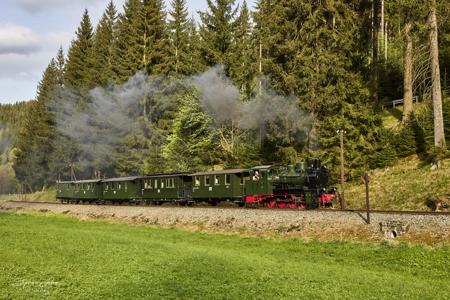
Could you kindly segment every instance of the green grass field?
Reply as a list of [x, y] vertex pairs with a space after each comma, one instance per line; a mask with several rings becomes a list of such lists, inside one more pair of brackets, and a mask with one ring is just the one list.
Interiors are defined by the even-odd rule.
[[283, 240], [214, 235], [151, 227], [136, 227], [120, 224], [111, 224], [104, 221], [80, 221], [63, 215], [25, 214], [0, 213], [0, 299], [59, 298], [95, 299], [100, 298], [131, 299], [141, 298], [226, 299], [266, 299], [281, 298], [300, 299], [447, 299], [450, 294], [450, 248], [428, 249], [419, 247], [342, 243], [303, 242], [296, 239]]

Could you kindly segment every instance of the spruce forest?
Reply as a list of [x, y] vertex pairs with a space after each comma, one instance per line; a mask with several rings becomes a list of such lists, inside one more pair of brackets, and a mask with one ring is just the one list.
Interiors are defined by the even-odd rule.
[[[337, 182], [339, 169], [339, 130], [345, 130], [345, 165], [348, 179], [357, 178], [367, 170], [391, 165], [399, 159], [416, 153], [424, 162], [436, 164], [447, 155], [450, 140], [450, 1], [441, 0], [257, 0], [253, 7], [230, 0], [207, 0], [207, 9], [194, 16], [189, 15], [186, 0], [174, 0], [166, 7], [163, 0], [126, 0], [122, 9], [110, 1], [97, 25], [92, 24], [88, 10], [84, 12], [69, 49], [55, 49], [55, 56], [44, 71], [34, 100], [0, 105], [0, 193], [30, 192], [54, 185], [56, 180], [97, 178], [169, 172], [245, 167], [268, 163], [292, 163], [318, 156], [332, 171], [333, 177]], [[383, 120], [387, 102], [403, 98], [403, 109], [398, 122], [387, 127]]]

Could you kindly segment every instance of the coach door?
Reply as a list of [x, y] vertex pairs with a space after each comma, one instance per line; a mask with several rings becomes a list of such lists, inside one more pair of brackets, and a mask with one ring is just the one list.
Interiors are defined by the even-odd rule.
[[180, 177], [180, 182], [181, 182], [180, 186], [182, 187], [182, 191], [181, 198], [187, 200], [191, 200], [192, 198], [192, 177], [188, 176], [184, 176], [186, 177]]

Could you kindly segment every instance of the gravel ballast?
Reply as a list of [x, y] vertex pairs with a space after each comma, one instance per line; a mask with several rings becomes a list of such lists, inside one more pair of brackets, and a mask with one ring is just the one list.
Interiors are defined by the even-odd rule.
[[250, 235], [279, 236], [296, 236], [308, 239], [315, 238], [321, 240], [379, 241], [396, 237], [396, 239], [433, 245], [450, 243], [450, 217], [445, 215], [415, 215], [372, 213], [370, 226], [365, 223], [365, 214], [360, 214], [356, 212], [349, 212], [266, 209], [248, 209], [208, 207], [147, 206], [80, 205], [64, 204], [54, 204], [33, 202], [2, 202], [0, 206], [0, 211], [31, 211], [61, 213], [73, 216], [82, 220], [93, 219], [106, 219], [122, 223], [156, 225], [167, 227], [173, 227], [210, 232], [235, 233]]

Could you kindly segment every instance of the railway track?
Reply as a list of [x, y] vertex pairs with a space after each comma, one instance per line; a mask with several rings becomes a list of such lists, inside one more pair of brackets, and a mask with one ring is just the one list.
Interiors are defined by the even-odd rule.
[[[365, 214], [368, 210], [360, 209], [314, 209], [310, 210], [298, 209], [283, 209], [260, 207], [245, 207], [241, 208], [236, 206], [229, 205], [225, 206], [215, 206], [207, 205], [197, 204], [191, 207], [209, 208], [212, 209], [243, 209], [250, 210], [254, 209], [263, 210], [277, 211], [281, 212], [288, 211], [292, 211], [299, 210], [297, 211], [320, 212], [324, 212], [339, 213], [345, 212]], [[442, 216], [446, 216], [450, 215], [450, 211], [410, 211], [388, 210], [370, 210], [369, 213], [372, 214], [382, 214], [405, 215], [419, 215]], [[184, 207], [184, 206], [173, 204], [154, 205], [142, 204], [137, 205], [124, 203], [120, 204], [101, 204], [98, 206], [115, 206], [113, 207], [121, 206], [144, 207]], [[17, 203], [31, 204], [68, 205], [92, 205], [97, 206], [97, 204], [91, 204], [85, 203], [81, 204], [77, 204], [54, 202], [21, 201], [15, 200], [11, 200], [6, 202]]]

